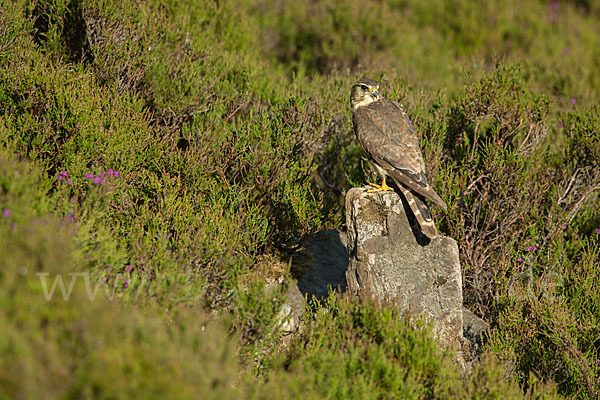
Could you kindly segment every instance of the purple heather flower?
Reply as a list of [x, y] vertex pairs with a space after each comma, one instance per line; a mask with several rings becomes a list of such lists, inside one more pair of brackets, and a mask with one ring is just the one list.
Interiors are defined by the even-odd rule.
[[549, 5], [549, 13], [550, 19], [552, 22], [556, 22], [558, 20], [560, 8], [560, 2], [556, 0], [553, 0]]
[[71, 178], [68, 178], [67, 181], [68, 185], [71, 185], [72, 183]]
[[58, 180], [62, 181], [64, 178], [60, 173], [57, 177]]
[[93, 179], [94, 177], [94, 175], [89, 173], [85, 175], [85, 178], [89, 179]]
[[109, 174], [107, 175], [113, 175], [114, 173], [113, 169], [111, 168], [110, 168], [107, 173]]
[[3, 210], [3, 214], [5, 217], [9, 217], [10, 215], [10, 210], [6, 208]]
[[103, 177], [100, 182], [101, 185], [104, 185], [105, 181]]
[[559, 123], [557, 127], [559, 129], [563, 129], [563, 127], [564, 127], [562, 123]]
[[519, 263], [523, 262], [523, 259], [519, 257], [517, 260]]
[[95, 184], [99, 184], [100, 180], [100, 177], [96, 177], [94, 181]]
[[121, 278], [121, 274], [117, 274], [116, 278], [119, 279]]
[[596, 228], [595, 231], [596, 234], [600, 234], [600, 228]]
[[49, 108], [49, 104], [47, 103], [45, 103], [45, 108], [48, 109]]
[[127, 272], [131, 272], [132, 271], [134, 267], [132, 265], [128, 265], [126, 268]]
[[114, 171], [114, 175], [115, 177], [119, 177], [119, 172], [118, 171]]
[[130, 280], [131, 279], [127, 278], [123, 285], [123, 289], [125, 289], [129, 286], [130, 282]]
[[111, 266], [109, 266], [111, 265], [107, 266], [107, 271], [111, 271]]
[[575, 105], [576, 103], [576, 98], [574, 97], [573, 96], [570, 100], [570, 104]]

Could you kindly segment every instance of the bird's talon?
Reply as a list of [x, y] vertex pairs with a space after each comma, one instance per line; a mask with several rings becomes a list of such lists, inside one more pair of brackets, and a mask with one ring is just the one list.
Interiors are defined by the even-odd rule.
[[375, 193], [383, 191], [394, 191], [394, 189], [386, 184], [385, 180], [384, 180], [381, 185], [379, 185], [372, 183], [368, 182], [368, 185], [373, 187], [376, 189], [371, 189], [366, 192], [369, 193]]

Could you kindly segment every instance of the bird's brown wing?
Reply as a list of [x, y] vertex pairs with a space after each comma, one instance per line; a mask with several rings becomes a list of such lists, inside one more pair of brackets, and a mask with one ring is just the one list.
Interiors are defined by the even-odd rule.
[[396, 181], [406, 186], [417, 193], [432, 201], [443, 209], [447, 209], [446, 204], [428, 183], [425, 173], [425, 167], [421, 153], [415, 129], [408, 117], [398, 105], [386, 99], [382, 99], [365, 107], [361, 107], [354, 114], [357, 137], [365, 152]]

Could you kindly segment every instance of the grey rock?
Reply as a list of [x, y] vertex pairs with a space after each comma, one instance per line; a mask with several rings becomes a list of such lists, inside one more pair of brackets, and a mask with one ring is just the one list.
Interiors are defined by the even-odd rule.
[[[302, 246], [296, 253], [292, 259], [291, 271], [293, 276], [298, 280], [297, 284], [290, 284], [284, 295], [285, 300], [281, 307], [277, 317], [278, 325], [282, 332], [288, 334], [302, 330], [302, 319], [306, 306], [306, 301], [314, 298], [320, 300], [327, 296], [330, 290], [343, 292], [346, 288], [346, 279], [345, 275], [348, 260], [346, 246], [346, 234], [336, 230], [328, 230], [319, 232], [309, 239], [303, 242]], [[271, 293], [279, 287], [284, 282], [278, 281], [266, 284], [266, 292]]]
[[463, 343], [462, 281], [457, 243], [451, 238], [440, 236], [430, 240], [420, 234], [411, 213], [412, 225], [406, 213], [402, 198], [393, 192], [368, 193], [365, 188], [354, 188], [346, 193], [346, 215], [349, 262], [346, 274], [348, 294], [363, 298], [368, 297], [382, 303], [393, 304], [401, 311], [421, 315], [433, 324], [434, 332], [442, 347], [453, 345], [461, 347]]
[[[283, 333], [288, 334], [298, 331], [301, 326], [301, 322], [305, 307], [305, 299], [295, 283], [291, 283], [287, 288], [283, 296], [284, 300], [276, 317], [279, 328]], [[278, 282], [269, 283], [265, 285], [265, 295], [272, 295], [274, 291], [278, 290], [285, 283], [282, 281]]]
[[327, 296], [330, 290], [345, 292], [346, 288], [346, 272], [348, 264], [348, 258], [346, 246], [346, 234], [336, 230], [322, 231], [303, 243], [303, 248], [294, 256], [292, 264], [292, 273], [298, 280], [298, 290], [310, 300], [314, 297], [319, 300]]
[[294, 319], [293, 312], [294, 310], [290, 304], [284, 303], [280, 309], [277, 318], [278, 324], [280, 329], [285, 333], [289, 333], [293, 332], [297, 324]]
[[467, 339], [470, 344], [470, 348], [471, 358], [477, 358], [482, 352], [482, 348], [487, 340], [487, 331], [489, 327], [489, 324], [469, 310], [463, 306], [463, 335], [465, 339]]
[[280, 313], [288, 312], [287, 325], [282, 325], [282, 330], [287, 333], [296, 332], [301, 326], [302, 315], [303, 315], [305, 308], [305, 299], [304, 297], [296, 285], [290, 285], [285, 295], [285, 302], [281, 309], [285, 308], [290, 311], [280, 311]]

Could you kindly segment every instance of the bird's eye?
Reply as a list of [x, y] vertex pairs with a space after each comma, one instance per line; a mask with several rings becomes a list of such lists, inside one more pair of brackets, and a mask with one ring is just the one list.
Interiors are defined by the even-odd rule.
[[368, 87], [365, 85], [360, 85], [361, 89], [366, 91], [367, 89], [368, 91]]

